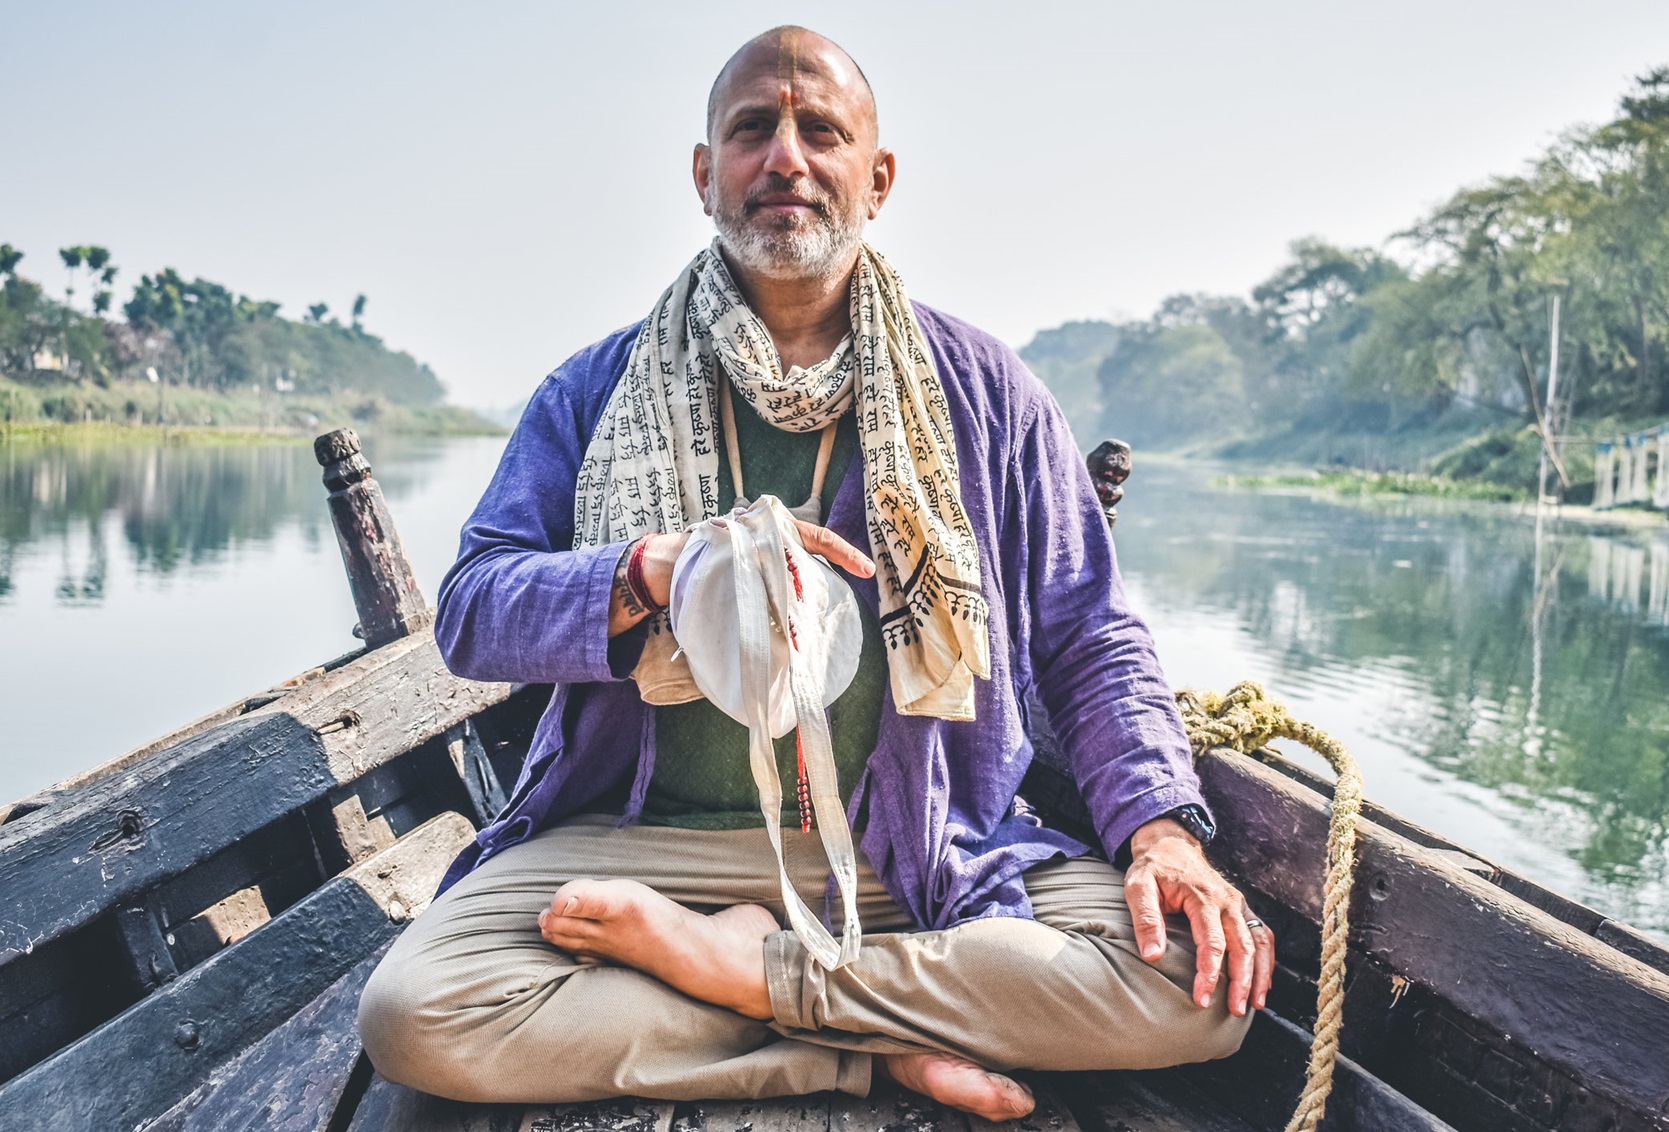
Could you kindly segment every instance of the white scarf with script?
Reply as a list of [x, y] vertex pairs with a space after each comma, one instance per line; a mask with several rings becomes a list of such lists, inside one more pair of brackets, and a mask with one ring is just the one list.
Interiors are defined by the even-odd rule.
[[[814, 367], [783, 372], [770, 334], [738, 290], [714, 242], [682, 272], [645, 321], [586, 451], [576, 486], [575, 547], [629, 540], [650, 532], [680, 532], [717, 514], [718, 449], [717, 366], [749, 404], [774, 426], [796, 432], [816, 432], [852, 408], [856, 414], [866, 497], [866, 515], [894, 702], [900, 713], [963, 720], [974, 719], [973, 678], [990, 678], [987, 604], [982, 596], [978, 550], [960, 499], [955, 443], [944, 391], [899, 277], [882, 255], [862, 244], [851, 284], [851, 336], [839, 351]], [[701, 698], [663, 615], [657, 615], [634, 677], [649, 703], [678, 703]]]

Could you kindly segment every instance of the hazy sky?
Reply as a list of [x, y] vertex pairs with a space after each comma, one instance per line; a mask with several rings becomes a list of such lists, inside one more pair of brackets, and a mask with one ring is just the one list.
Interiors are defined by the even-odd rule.
[[2, 3], [0, 11], [0, 239], [26, 250], [23, 273], [61, 287], [56, 247], [90, 241], [112, 248], [122, 299], [138, 276], [168, 265], [283, 304], [292, 318], [321, 298], [343, 313], [358, 291], [368, 294], [367, 328], [432, 365], [462, 404], [512, 404], [572, 350], [640, 317], [709, 234], [688, 174], [712, 74], [741, 41], [775, 23], [802, 22], [842, 42], [865, 68], [879, 96], [883, 141], [898, 152], [898, 186], [870, 237], [902, 271], [914, 297], [980, 324], [1016, 345], [1067, 318], [1139, 316], [1177, 290], [1244, 292], [1270, 272], [1295, 236], [1375, 245], [1462, 184], [1516, 169], [1565, 126], [1606, 119], [1631, 76], [1669, 60], [1669, 4], [1662, 0], [1350, 3], [753, 3], [429, 4]]

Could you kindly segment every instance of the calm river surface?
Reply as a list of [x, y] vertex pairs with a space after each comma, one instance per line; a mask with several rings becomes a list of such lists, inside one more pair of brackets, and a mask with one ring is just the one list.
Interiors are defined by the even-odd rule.
[[[1669, 532], [1561, 526], [1544, 534], [1538, 555], [1533, 521], [1502, 507], [1398, 499], [1351, 503], [1300, 494], [1253, 494], [1219, 486], [1220, 468], [1147, 461], [1138, 467], [1118, 524], [1118, 551], [1132, 599], [1151, 623], [1173, 683], [1220, 689], [1249, 676], [1352, 747], [1374, 800], [1603, 911], [1669, 937]], [[0, 446], [0, 798], [18, 798], [349, 649], [354, 616], [310, 448], [89, 448]], [[367, 450], [425, 590], [431, 597], [456, 548], [457, 529], [492, 474], [502, 439], [370, 443]]]

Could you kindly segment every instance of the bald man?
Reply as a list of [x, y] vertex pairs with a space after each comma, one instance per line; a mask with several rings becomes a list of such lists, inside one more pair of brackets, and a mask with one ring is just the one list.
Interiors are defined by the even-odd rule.
[[[361, 1036], [387, 1078], [459, 1100], [539, 1103], [635, 1095], [668, 1099], [756, 1098], [836, 1089], [864, 1095], [878, 1076], [995, 1121], [1030, 1112], [1031, 1094], [1008, 1070], [1154, 1067], [1224, 1056], [1237, 1048], [1270, 985], [1274, 940], [1201, 852], [1213, 829], [1147, 630], [1127, 609], [1103, 516], [1058, 406], [1006, 346], [907, 297], [897, 271], [861, 239], [895, 184], [895, 155], [880, 145], [874, 96], [858, 65], [831, 41], [788, 26], [752, 39], [724, 65], [709, 95], [707, 142], [694, 147], [694, 186], [718, 233], [639, 324], [583, 350], [550, 374], [529, 404], [442, 586], [436, 633], [450, 668], [467, 678], [557, 685], [508, 807], [451, 869], [443, 892], [401, 937], [370, 981], [360, 1007]], [[772, 810], [750, 764], [749, 731], [696, 693], [665, 613], [674, 569], [693, 526], [767, 493], [795, 506], [795, 532], [856, 591], [863, 639], [854, 679], [828, 709], [826, 743], [776, 742], [779, 779], [839, 783], [832, 806]], [[1022, 706], [1034, 687], [1047, 707], [1101, 838], [1093, 848], [1037, 823], [1016, 794], [1030, 757]]]

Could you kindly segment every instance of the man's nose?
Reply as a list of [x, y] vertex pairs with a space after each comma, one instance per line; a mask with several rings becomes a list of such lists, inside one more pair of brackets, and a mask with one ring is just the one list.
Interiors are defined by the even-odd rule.
[[807, 175], [809, 170], [801, 143], [797, 122], [792, 115], [782, 115], [766, 156], [765, 171], [777, 174], [791, 180], [798, 175]]

